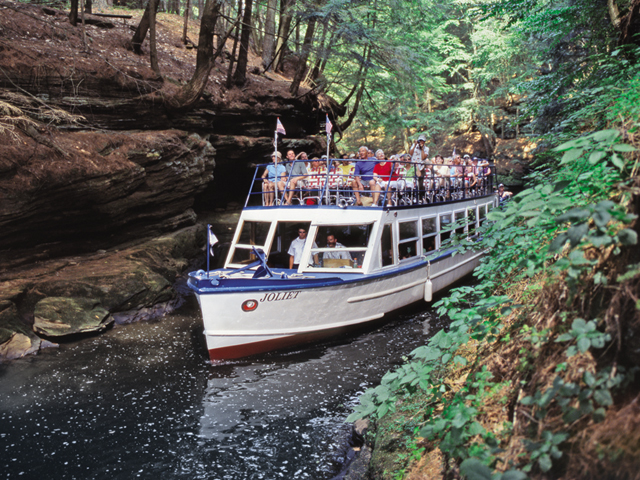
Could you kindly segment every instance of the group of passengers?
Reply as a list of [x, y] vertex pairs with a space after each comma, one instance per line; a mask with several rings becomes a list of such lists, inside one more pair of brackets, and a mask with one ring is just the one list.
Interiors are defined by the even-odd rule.
[[[475, 157], [454, 155], [446, 161], [440, 154], [429, 159], [429, 149], [426, 145], [426, 137], [422, 135], [412, 143], [409, 153], [401, 153], [387, 158], [383, 150], [378, 149], [375, 153], [366, 146], [361, 146], [356, 154], [346, 155], [340, 160], [332, 160], [328, 174], [333, 182], [331, 186], [351, 188], [355, 196], [356, 205], [370, 204], [377, 207], [381, 192], [389, 190], [413, 190], [420, 187], [430, 191], [444, 190], [448, 192], [453, 188], [464, 188], [466, 193], [480, 186], [485, 186], [484, 181], [492, 173], [488, 161]], [[274, 205], [276, 185], [278, 193], [285, 192], [284, 201], [285, 205], [291, 205], [296, 188], [309, 189], [311, 184], [317, 184], [320, 179], [327, 176], [327, 156], [309, 158], [304, 151], [296, 155], [293, 150], [288, 150], [284, 163], [280, 152], [271, 155], [272, 164], [268, 165], [262, 176], [264, 185], [265, 206]], [[371, 198], [363, 198], [365, 189], [370, 192]]]

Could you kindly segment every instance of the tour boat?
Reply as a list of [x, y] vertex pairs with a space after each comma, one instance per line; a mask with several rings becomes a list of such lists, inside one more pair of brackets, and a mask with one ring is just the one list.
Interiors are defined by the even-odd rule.
[[[263, 191], [262, 166], [257, 167], [253, 182], [222, 269], [209, 270], [198, 270], [189, 274], [188, 284], [197, 296], [202, 314], [208, 351], [212, 361], [238, 358], [328, 338], [377, 320], [400, 308], [419, 301], [431, 301], [432, 295], [468, 274], [479, 264], [483, 252], [471, 251], [455, 254], [456, 248], [446, 244], [453, 231], [472, 238], [496, 203], [494, 169], [480, 169], [476, 179], [424, 178], [421, 188], [411, 188], [415, 181], [392, 181], [380, 193], [379, 205], [373, 205], [365, 190], [362, 199], [366, 206], [358, 206], [348, 176], [338, 174], [331, 168], [317, 175], [309, 175], [305, 184], [295, 189], [291, 205], [283, 205], [288, 192], [276, 192], [274, 206], [266, 206], [267, 193]], [[298, 267], [290, 270], [288, 251], [291, 243], [303, 229], [307, 234]], [[329, 234], [338, 241], [335, 247], [326, 246]]]

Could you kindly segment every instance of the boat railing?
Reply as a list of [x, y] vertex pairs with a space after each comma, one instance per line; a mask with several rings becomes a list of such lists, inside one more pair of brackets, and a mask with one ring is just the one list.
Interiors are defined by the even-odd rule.
[[[277, 185], [262, 176], [267, 166], [274, 164], [262, 164], [257, 166], [250, 191], [245, 206], [269, 206], [292, 205], [304, 206], [323, 205], [333, 205], [345, 208], [356, 204], [356, 191], [363, 197], [370, 198], [377, 192], [379, 205], [389, 207], [421, 205], [454, 201], [484, 196], [494, 193], [496, 186], [495, 164], [462, 165], [449, 163], [437, 164], [388, 160], [392, 165], [391, 174], [382, 176], [370, 174], [374, 181], [373, 185], [368, 181], [361, 181], [364, 190], [356, 190], [355, 183], [355, 163], [360, 162], [371, 162], [375, 160], [349, 160], [350, 166], [342, 164], [345, 160], [337, 159], [323, 160], [321, 164], [315, 167], [311, 160], [305, 176], [292, 185], [293, 178], [288, 177], [280, 178]], [[289, 173], [295, 163], [303, 160], [277, 163], [284, 166]], [[371, 205], [370, 200], [361, 203]]]

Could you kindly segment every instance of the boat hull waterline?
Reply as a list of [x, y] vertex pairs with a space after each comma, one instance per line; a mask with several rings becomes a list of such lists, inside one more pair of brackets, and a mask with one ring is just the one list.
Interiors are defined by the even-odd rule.
[[[307, 288], [301, 285], [294, 289], [283, 289], [277, 286], [278, 279], [274, 279], [275, 286], [258, 290], [219, 294], [197, 294], [203, 317], [204, 330], [209, 356], [212, 361], [234, 359], [309, 343], [340, 335], [380, 319], [385, 315], [408, 305], [424, 300], [426, 280], [430, 278], [433, 294], [470, 273], [478, 265], [482, 254], [477, 252], [468, 252], [464, 254], [444, 255], [432, 262], [417, 260], [414, 265], [408, 265], [403, 271], [373, 278], [358, 276], [330, 286], [322, 287], [311, 285]], [[248, 303], [255, 302], [256, 308], [245, 312], [242, 307]]]

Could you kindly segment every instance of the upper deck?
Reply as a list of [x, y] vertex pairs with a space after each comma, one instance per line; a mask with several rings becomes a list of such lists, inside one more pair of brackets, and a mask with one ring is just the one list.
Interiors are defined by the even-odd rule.
[[[413, 208], [436, 204], [443, 204], [492, 195], [497, 184], [494, 164], [479, 162], [475, 165], [418, 163], [393, 160], [387, 161], [389, 174], [379, 175], [373, 174], [373, 165], [381, 162], [371, 158], [366, 160], [348, 160], [334, 159], [306, 162], [306, 174], [289, 175], [291, 171], [297, 171], [295, 164], [304, 161], [284, 162], [257, 165], [250, 191], [246, 199], [245, 208], [295, 208], [321, 206], [342, 208], [366, 206], [383, 209], [394, 208]], [[283, 165], [287, 173], [285, 177], [280, 177], [278, 182], [269, 181], [267, 166], [280, 174]], [[359, 189], [355, 180], [357, 172], [363, 188]]]

